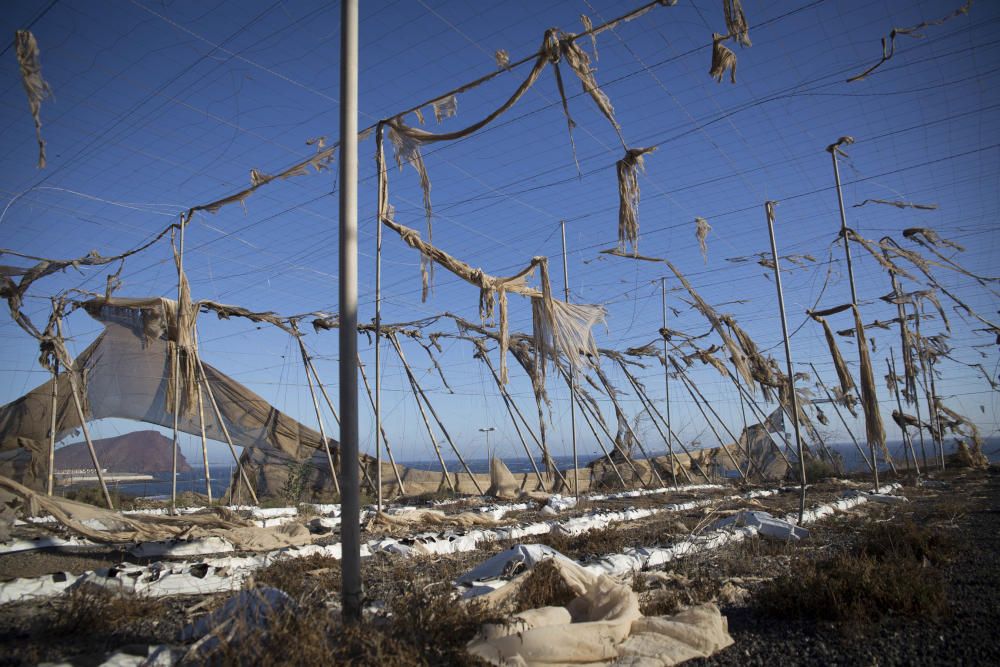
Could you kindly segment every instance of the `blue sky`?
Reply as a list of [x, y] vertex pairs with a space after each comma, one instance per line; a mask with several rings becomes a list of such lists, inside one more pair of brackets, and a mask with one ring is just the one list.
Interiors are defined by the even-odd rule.
[[[841, 166], [849, 225], [871, 239], [923, 225], [967, 247], [956, 259], [982, 275], [996, 274], [1000, 173], [1000, 43], [995, 37], [1000, 5], [979, 1], [966, 16], [924, 29], [922, 39], [900, 36], [894, 57], [865, 81], [845, 82], [878, 60], [888, 30], [950, 15], [958, 1], [744, 2], [754, 46], [738, 49], [737, 84], [710, 79], [711, 33], [725, 31], [720, 1], [681, 1], [599, 35], [595, 75], [612, 101], [628, 146], [657, 146], [640, 178], [640, 253], [670, 259], [718, 310], [730, 313], [784, 365], [773, 281], [761, 265], [727, 261], [769, 250], [763, 202], [776, 199], [778, 252], [813, 255], [817, 263], [783, 275], [797, 371], [813, 361], [828, 385], [836, 381], [819, 325], [805, 321], [804, 309], [849, 301], [832, 170], [826, 146], [845, 134], [857, 139]], [[12, 49], [0, 61], [0, 202], [0, 247], [50, 257], [78, 257], [94, 249], [107, 256], [141, 244], [190, 206], [212, 201], [248, 186], [251, 168], [273, 174], [314, 152], [305, 140], [319, 136], [337, 139], [339, 3], [280, 1], [60, 1], [8, 3], [0, 21], [7, 36], [34, 20], [44, 74], [55, 94], [41, 107], [49, 166], [37, 171], [34, 132]], [[562, 286], [559, 222], [566, 219], [572, 298], [608, 307], [608, 325], [596, 331], [601, 346], [623, 349], [656, 339], [661, 317], [659, 280], [666, 267], [600, 255], [618, 239], [615, 164], [623, 152], [614, 132], [564, 66], [582, 176], [576, 171], [551, 67], [512, 111], [469, 139], [425, 148], [435, 213], [433, 241], [446, 251], [495, 275], [513, 273], [536, 255], [550, 256], [554, 281]], [[495, 69], [494, 51], [505, 48], [514, 61], [537, 50], [546, 27], [578, 32], [582, 13], [598, 24], [640, 4], [599, 1], [478, 3], [399, 0], [361, 3], [360, 126], [365, 126]], [[195, 296], [286, 314], [337, 310], [337, 199], [335, 170], [273, 183], [239, 206], [197, 215], [187, 233], [185, 265]], [[298, 353], [287, 335], [245, 322], [200, 316], [203, 358], [311, 426], [315, 421]], [[472, 456], [483, 453], [481, 427], [496, 426], [501, 455], [520, 448], [488, 373], [466, 342], [445, 340], [442, 364], [454, 393], [447, 392], [417, 345], [405, 349], [457, 442]], [[432, 297], [421, 304], [418, 256], [387, 231], [384, 249], [384, 319], [402, 322], [448, 310], [477, 319], [478, 290], [439, 269]], [[433, 457], [398, 361], [387, 347], [384, 379], [388, 437], [402, 460]], [[34, 342], [6, 317], [0, 319], [0, 401], [10, 401], [44, 380]], [[979, 371], [945, 360], [938, 389], [948, 403], [994, 434], [1000, 405]], [[374, 290], [374, 143], [361, 143], [360, 319], [372, 318]], [[120, 295], [175, 295], [176, 275], [166, 242], [126, 262]], [[479, 119], [507, 98], [527, 72], [523, 67], [458, 97], [458, 115], [438, 126], [426, 108], [427, 130], [452, 131]], [[997, 374], [996, 344], [948, 305], [956, 358]], [[857, 286], [865, 320], [892, 318], [895, 309], [876, 300], [891, 289], [884, 271], [855, 247]], [[84, 269], [36, 282], [26, 306], [31, 317], [44, 322], [49, 296], [69, 287], [99, 288], [108, 271]], [[423, 229], [422, 194], [413, 169], [392, 167], [389, 188], [400, 222]], [[743, 422], [735, 389], [712, 370], [694, 367], [692, 378], [734, 429]], [[996, 295], [966, 276], [937, 269], [941, 283], [988, 318], [996, 316]], [[681, 436], [714, 446], [715, 439], [677, 384], [671, 406]], [[568, 402], [566, 388], [550, 378], [552, 450], [568, 453]], [[336, 381], [336, 332], [307, 336], [325, 382]], [[709, 325], [684, 303], [670, 278], [671, 327], [700, 335]], [[880, 377], [897, 332], [874, 330], [876, 375], [886, 412], [894, 405]], [[74, 352], [84, 349], [100, 328], [80, 312], [66, 322]], [[527, 413], [534, 414], [529, 384], [511, 359], [511, 390]], [[511, 296], [511, 329], [530, 331], [530, 304]], [[934, 212], [854, 203], [870, 198], [938, 204]], [[703, 262], [694, 233], [696, 215], [709, 220], [708, 259]], [[638, 369], [653, 395], [662, 400], [662, 370]], [[370, 415], [362, 412], [362, 449], [372, 450]], [[663, 447], [646, 419], [639, 424], [651, 450]], [[114, 435], [128, 424], [99, 423], [97, 435]], [[854, 366], [856, 347], [842, 338], [843, 355]], [[847, 314], [830, 318], [835, 330], [850, 326]], [[582, 451], [597, 451], [592, 438], [581, 433]], [[363, 358], [370, 364], [372, 347], [362, 337]], [[623, 398], [630, 411], [641, 407], [630, 393]], [[942, 328], [937, 320], [924, 323], [928, 334]]]

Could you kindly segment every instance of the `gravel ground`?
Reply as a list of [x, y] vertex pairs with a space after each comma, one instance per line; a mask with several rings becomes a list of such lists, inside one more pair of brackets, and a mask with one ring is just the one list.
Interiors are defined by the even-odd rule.
[[[688, 663], [709, 665], [804, 664], [1000, 664], [1000, 645], [995, 637], [998, 607], [997, 582], [1000, 577], [1000, 468], [984, 472], [950, 472], [942, 478], [948, 487], [905, 488], [909, 505], [868, 504], [809, 526], [813, 537], [797, 546], [754, 540], [674, 563], [670, 569], [682, 579], [671, 591], [644, 591], [640, 597], [659, 613], [671, 613], [673, 604], [688, 604], [718, 598], [724, 583], [732, 581], [749, 590], [749, 600], [721, 605], [736, 644], [708, 659]], [[907, 515], [919, 524], [930, 522], [953, 533], [962, 546], [945, 568], [951, 611], [949, 618], [933, 623], [892, 618], [872, 626], [845, 628], [817, 623], [778, 621], [761, 615], [754, 606], [754, 593], [771, 577], [786, 570], [794, 560], [820, 558], [850, 547], [864, 522], [897, 519]], [[0, 606], [0, 664], [32, 663], [111, 649], [122, 641], [148, 643], [170, 641], [176, 629], [197, 608], [211, 607], [225, 596], [215, 598], [171, 599], [145, 612], [149, 622], [121, 632], [92, 633], [80, 628], [60, 628], [56, 638], [49, 631], [68, 614], [60, 600]], [[372, 599], [392, 600], [408, 583], [423, 588], [438, 587], [508, 545], [490, 543], [475, 552], [448, 556], [405, 559], [380, 554], [363, 560], [365, 587]], [[558, 545], [579, 558], [605, 553], [610, 547], [668, 541], [679, 519], [690, 527], [710, 520], [736, 506], [727, 504], [706, 516], [706, 510], [656, 516]], [[60, 570], [79, 571], [122, 561], [122, 554], [109, 550], [74, 555], [39, 552], [0, 557], [0, 578]], [[797, 493], [785, 493], [758, 501], [763, 508], [778, 515], [797, 509]], [[830, 500], [843, 491], [840, 485], [817, 485], [809, 493], [809, 505]], [[324, 587], [335, 596], [337, 583], [324, 580]], [[671, 496], [659, 502], [678, 502]]]
[[722, 607], [736, 644], [710, 658], [687, 663], [691, 665], [935, 665], [939, 664], [1000, 665], [1000, 644], [998, 640], [1000, 601], [1000, 469], [994, 467], [985, 473], [967, 473], [958, 478], [950, 477], [955, 486], [940, 491], [940, 495], [907, 491], [914, 501], [906, 511], [916, 520], [937, 520], [951, 526], [962, 547], [945, 569], [950, 607], [949, 617], [937, 622], [908, 619], [889, 619], [877, 624], [847, 630], [833, 625], [804, 622], [777, 622], [755, 612], [753, 605]]

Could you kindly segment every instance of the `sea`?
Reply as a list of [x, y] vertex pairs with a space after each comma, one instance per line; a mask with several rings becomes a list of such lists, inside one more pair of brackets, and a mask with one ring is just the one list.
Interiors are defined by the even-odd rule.
[[[171, 491], [170, 472], [153, 474], [153, 480], [109, 484], [110, 488], [132, 496], [152, 498], [169, 498]], [[204, 494], [206, 489], [204, 467], [191, 465], [192, 471], [179, 474], [177, 482], [178, 493], [192, 491]], [[234, 470], [234, 464], [209, 464], [213, 497], [221, 497], [227, 489]], [[851, 472], [863, 471], [866, 467], [854, 443], [836, 443], [829, 448], [841, 456], [846, 470]], [[533, 472], [532, 461], [526, 457], [503, 458], [504, 463], [512, 473]], [[986, 438], [982, 449], [992, 463], [1000, 461], [1000, 438]], [[440, 464], [437, 459], [426, 460], [398, 461], [403, 465], [417, 469], [440, 470]], [[473, 473], [489, 473], [489, 458], [467, 458], [466, 462]], [[906, 468], [902, 442], [889, 442], [889, 448], [899, 468]], [[574, 460], [571, 455], [552, 456], [559, 469], [571, 468]], [[465, 469], [458, 460], [444, 459], [449, 472], [460, 472]], [[589, 452], [578, 456], [581, 467], [604, 454]], [[919, 443], [915, 443], [918, 463], [923, 463]], [[934, 458], [929, 440], [926, 444], [928, 459]], [[954, 443], [945, 445], [946, 456], [954, 451]], [[542, 464], [540, 457], [535, 463], [541, 470]], [[863, 442], [862, 447], [867, 451], [867, 447]], [[885, 464], [879, 468], [888, 468]]]

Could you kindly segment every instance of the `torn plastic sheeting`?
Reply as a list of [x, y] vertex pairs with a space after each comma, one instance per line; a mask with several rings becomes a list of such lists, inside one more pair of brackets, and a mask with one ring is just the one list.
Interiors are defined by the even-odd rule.
[[611, 523], [637, 520], [658, 514], [659, 510], [643, 509], [630, 509], [619, 512], [609, 512], [572, 518], [554, 525], [552, 530], [569, 536], [573, 536], [605, 527]]
[[[613, 576], [627, 576], [637, 571], [665, 564], [671, 561], [698, 553], [717, 549], [729, 543], [740, 542], [757, 534], [766, 522], [756, 521], [748, 522], [755, 525], [738, 525], [735, 516], [724, 520], [728, 523], [706, 534], [693, 536], [667, 547], [635, 548], [621, 554], [612, 554], [582, 567], [593, 574], [607, 574]], [[866, 502], [867, 498], [859, 495], [814, 508], [804, 513], [803, 523], [808, 523], [838, 511], [844, 511]], [[788, 535], [808, 533], [794, 524], [790, 519], [798, 516], [790, 515], [782, 521], [766, 515], [775, 522], [779, 522], [776, 529], [779, 533], [785, 530], [783, 523], [794, 529]], [[496, 582], [480, 580], [475, 583], [480, 593], [495, 586]], [[878, 492], [885, 493], [902, 487], [898, 483], [879, 488]], [[457, 583], [464, 583], [461, 577]], [[465, 596], [471, 596], [470, 590]]]
[[810, 534], [807, 530], [784, 520], [773, 517], [769, 512], [755, 510], [753, 511], [741, 511], [734, 515], [721, 519], [714, 524], [713, 529], [721, 529], [729, 526], [754, 528], [760, 536], [783, 541], [796, 541], [807, 538]]
[[59, 572], [39, 577], [18, 578], [5, 582], [0, 582], [0, 604], [28, 599], [52, 597], [60, 594], [75, 582], [77, 577], [67, 572]]
[[877, 502], [885, 504], [900, 504], [909, 502], [908, 499], [902, 496], [898, 496], [873, 493], [875, 494], [863, 494], [870, 502]]
[[572, 560], [547, 545], [537, 544], [518, 545], [488, 559], [476, 567], [457, 578], [455, 583], [466, 584], [504, 578], [508, 579], [525, 570], [530, 569], [539, 562], [547, 558], [556, 558], [575, 564]]
[[310, 519], [306, 522], [306, 526], [314, 533], [328, 532], [340, 527], [341, 523], [341, 520], [339, 516], [334, 517], [318, 516]]
[[295, 607], [295, 603], [287, 594], [277, 588], [261, 588], [250, 591], [242, 591], [228, 600], [222, 607], [202, 616], [181, 630], [181, 641], [197, 640], [188, 650], [182, 659], [184, 664], [201, 664], [212, 661], [213, 653], [230, 645], [239, 645], [252, 638], [266, 635], [272, 616]]
[[480, 507], [474, 511], [484, 514], [493, 520], [498, 521], [504, 517], [507, 513], [515, 511], [521, 511], [530, 509], [531, 505], [527, 503], [517, 503], [508, 505], [499, 505], [497, 504]]
[[578, 501], [573, 497], [564, 497], [558, 494], [554, 494], [548, 501], [545, 506], [547, 508], [555, 512], [561, 512], [576, 507]]
[[84, 538], [79, 538], [72, 536], [65, 538], [57, 536], [44, 536], [42, 537], [27, 539], [15, 539], [5, 544], [0, 544], [0, 554], [6, 554], [48, 548], [81, 547], [86, 547], [99, 546], [98, 544]]
[[223, 538], [215, 536], [193, 540], [171, 540], [140, 543], [129, 550], [132, 555], [138, 557], [161, 557], [165, 556], [174, 557], [208, 554], [228, 553], [236, 550], [233, 544]]
[[254, 519], [253, 524], [260, 528], [267, 528], [285, 525], [296, 520], [298, 516], [294, 515], [278, 515], [280, 516], [268, 517], [264, 517], [260, 519]]

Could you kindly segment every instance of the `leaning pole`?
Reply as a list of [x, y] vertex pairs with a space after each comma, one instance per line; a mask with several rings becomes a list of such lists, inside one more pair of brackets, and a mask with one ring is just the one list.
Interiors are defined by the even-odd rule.
[[[340, 314], [339, 345], [339, 377], [342, 460], [352, 462], [358, 459], [357, 316], [357, 180], [358, 38], [358, 0], [341, 0], [340, 145], [339, 241], [339, 310]], [[358, 465], [341, 465], [342, 513], [341, 534], [342, 550], [342, 612], [345, 622], [359, 622], [361, 618], [362, 598], [360, 563], [360, 494]]]

